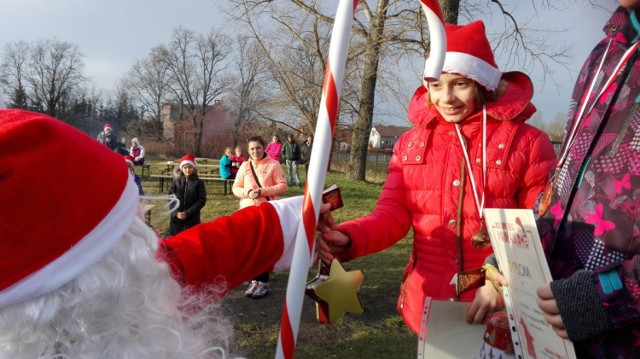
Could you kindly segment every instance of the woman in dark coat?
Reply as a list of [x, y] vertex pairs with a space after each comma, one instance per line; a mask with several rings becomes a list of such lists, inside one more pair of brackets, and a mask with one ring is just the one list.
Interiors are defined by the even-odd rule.
[[172, 236], [177, 234], [200, 223], [200, 212], [206, 203], [206, 189], [203, 181], [198, 178], [195, 160], [193, 155], [188, 154], [180, 159], [179, 169], [174, 172], [174, 179], [168, 194], [174, 194], [178, 199], [180, 203], [177, 209], [172, 213], [169, 226], [169, 234]]

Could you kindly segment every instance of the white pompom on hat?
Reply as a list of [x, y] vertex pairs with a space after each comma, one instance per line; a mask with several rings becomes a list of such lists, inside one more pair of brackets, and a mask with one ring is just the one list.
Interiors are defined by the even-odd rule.
[[179, 164], [180, 170], [186, 164], [188, 164], [195, 168], [197, 167], [196, 164], [194, 156], [190, 154], [187, 154], [180, 159]]
[[[0, 110], [0, 169], [0, 202], [7, 208], [0, 217], [0, 226], [3, 232], [0, 241], [0, 308], [50, 293], [74, 279], [105, 256], [121, 238], [131, 224], [139, 206], [138, 190], [122, 157], [80, 131], [47, 115], [20, 110]], [[82, 173], [78, 172], [78, 163], [82, 163]], [[20, 146], [27, 142], [30, 146]]]
[[[461, 25], [445, 24], [447, 43], [447, 47], [444, 64], [442, 72], [447, 73], [456, 73], [471, 79], [477, 82], [488, 90], [493, 91], [498, 87], [502, 74], [495, 62], [493, 52], [486, 36], [485, 27], [483, 21], [475, 21], [466, 25]], [[429, 68], [429, 62], [435, 59], [427, 58], [424, 69]]]

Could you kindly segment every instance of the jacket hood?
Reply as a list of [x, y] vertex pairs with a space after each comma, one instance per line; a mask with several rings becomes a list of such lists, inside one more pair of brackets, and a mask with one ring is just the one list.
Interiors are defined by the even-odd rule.
[[[506, 82], [506, 87], [502, 95], [496, 100], [487, 103], [487, 117], [502, 121], [517, 121], [524, 122], [537, 110], [531, 101], [533, 94], [533, 85], [530, 78], [526, 74], [519, 72], [507, 72], [502, 75], [501, 80]], [[414, 126], [419, 127], [423, 127], [440, 117], [437, 109], [433, 106], [426, 107], [426, 96], [428, 96], [428, 91], [424, 86], [420, 86], [414, 94], [409, 105], [408, 114], [409, 119]], [[477, 113], [468, 118], [473, 118], [480, 115]]]

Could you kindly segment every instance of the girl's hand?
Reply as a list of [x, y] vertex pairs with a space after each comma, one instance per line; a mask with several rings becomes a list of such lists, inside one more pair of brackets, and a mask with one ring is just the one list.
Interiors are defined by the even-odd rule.
[[255, 190], [251, 190], [249, 193], [249, 198], [251, 199], [255, 199], [259, 197], [261, 192], [261, 190], [259, 189]]
[[549, 284], [545, 284], [537, 289], [537, 303], [539, 307], [543, 312], [544, 318], [548, 322], [559, 337], [565, 339], [569, 339], [567, 331], [559, 312], [556, 299], [552, 292]]
[[335, 229], [335, 223], [332, 228], [326, 225], [319, 227], [319, 234], [316, 239], [317, 244], [316, 249], [317, 253], [317, 257], [326, 263], [331, 263], [334, 258], [334, 254], [341, 252], [348, 248], [350, 245], [350, 238], [345, 234]]
[[501, 295], [494, 287], [492, 283], [489, 279], [486, 279], [484, 285], [477, 290], [475, 297], [467, 312], [466, 318], [467, 324], [476, 324], [485, 323], [486, 317], [490, 314], [504, 308], [504, 301]]

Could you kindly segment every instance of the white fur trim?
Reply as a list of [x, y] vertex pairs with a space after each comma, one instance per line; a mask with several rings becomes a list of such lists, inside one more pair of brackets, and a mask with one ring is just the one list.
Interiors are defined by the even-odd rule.
[[446, 37], [446, 33], [444, 25], [438, 16], [423, 2], [421, 2], [422, 8], [426, 16], [430, 37], [430, 57], [431, 61], [426, 61], [423, 73], [423, 77], [425, 81], [433, 81], [440, 78], [442, 66], [446, 57], [446, 46], [447, 42]]
[[275, 264], [273, 270], [275, 272], [287, 270], [291, 267], [295, 245], [296, 237], [302, 209], [303, 196], [297, 196], [279, 200], [268, 202], [270, 204], [276, 209], [283, 235], [284, 249], [282, 256]]
[[188, 164], [189, 164], [193, 167], [195, 168], [197, 167], [195, 163], [195, 162], [188, 160], [184, 160], [182, 161], [181, 161], [179, 166], [181, 170], [183, 166], [183, 165]]
[[[476, 81], [484, 87], [493, 92], [498, 87], [502, 74], [499, 70], [480, 58], [465, 53], [455, 52], [447, 52], [442, 72], [449, 73], [456, 73], [472, 79]], [[425, 68], [431, 67], [430, 61], [435, 61], [430, 58], [426, 59]]]
[[18, 282], [0, 292], [0, 308], [41, 296], [54, 291], [74, 279], [104, 257], [122, 237], [131, 224], [139, 206], [139, 200], [138, 189], [130, 173], [124, 191], [114, 207], [98, 225], [74, 246], [52, 262]]

